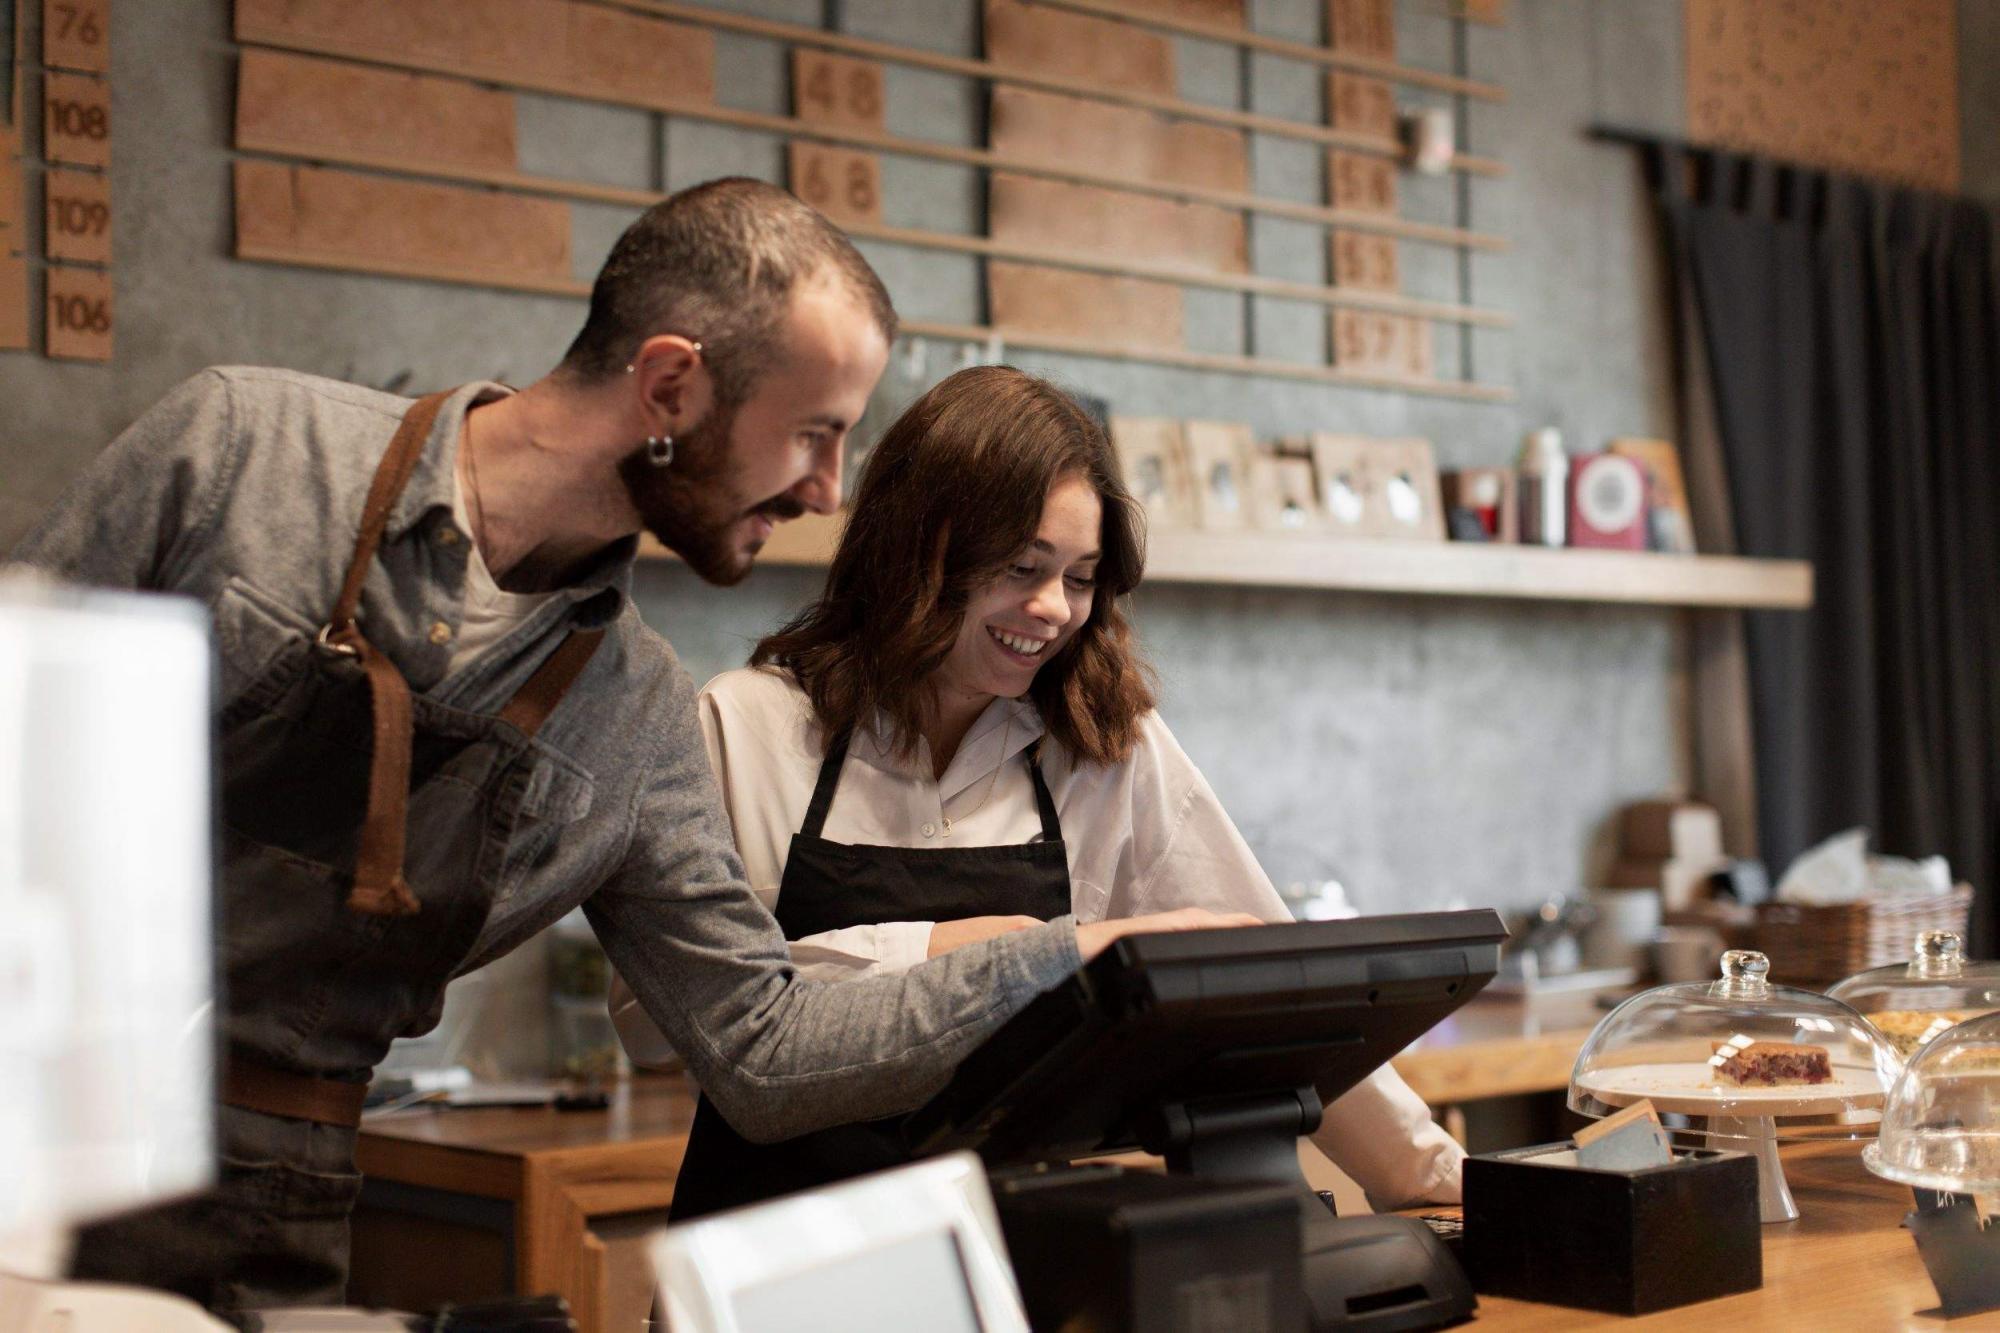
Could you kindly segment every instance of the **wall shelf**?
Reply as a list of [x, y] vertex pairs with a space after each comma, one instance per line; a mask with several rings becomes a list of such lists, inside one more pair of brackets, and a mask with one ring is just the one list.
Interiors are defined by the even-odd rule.
[[[1147, 582], [1336, 590], [1404, 594], [1693, 607], [1798, 610], [1813, 605], [1813, 570], [1808, 562], [1715, 556], [1684, 556], [1512, 546], [1330, 538], [1259, 532], [1237, 534], [1159, 531], [1149, 538]], [[778, 527], [759, 561], [770, 565], [811, 566], [828, 563], [840, 520], [810, 515]], [[672, 558], [648, 539], [642, 554], [654, 558]]]

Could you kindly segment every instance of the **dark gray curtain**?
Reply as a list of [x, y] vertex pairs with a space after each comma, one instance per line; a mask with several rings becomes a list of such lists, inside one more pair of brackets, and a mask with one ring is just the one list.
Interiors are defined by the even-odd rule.
[[1941, 852], [1977, 890], [1973, 946], [1990, 956], [1995, 938], [1996, 816], [2000, 808], [2000, 592], [1995, 426], [2000, 423], [2000, 353], [1988, 212], [1974, 204], [1727, 154], [1660, 146], [1647, 150], [1690, 345], [1704, 360], [1740, 554], [1810, 559], [1817, 577], [1811, 612], [1750, 612], [1747, 627], [1760, 851], [1776, 871], [1812, 842], [1849, 825], [1868, 825], [1882, 850], [1912, 857]]

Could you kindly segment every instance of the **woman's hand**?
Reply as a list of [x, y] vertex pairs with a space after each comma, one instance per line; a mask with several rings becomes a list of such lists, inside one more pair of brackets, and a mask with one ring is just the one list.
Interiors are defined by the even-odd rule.
[[934, 958], [960, 947], [1042, 924], [1036, 917], [1022, 915], [1003, 915], [974, 917], [934, 923], [930, 933], [927, 957]]
[[1218, 913], [1202, 908], [1185, 908], [1149, 915], [1101, 921], [1077, 927], [1078, 950], [1083, 961], [1088, 962], [1117, 939], [1127, 935], [1261, 925], [1269, 923], [1253, 915], [1238, 912]]

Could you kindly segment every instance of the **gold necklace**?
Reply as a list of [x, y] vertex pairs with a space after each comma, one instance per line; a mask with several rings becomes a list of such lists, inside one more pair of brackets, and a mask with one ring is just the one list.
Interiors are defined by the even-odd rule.
[[[1012, 715], [1010, 710], [1005, 723], [1000, 744], [1000, 756], [990, 775], [985, 792], [978, 803], [961, 818], [976, 814], [989, 800], [997, 783], [998, 774], [1008, 758], [1006, 746], [1011, 736]], [[941, 806], [941, 827], [944, 836], [951, 836], [954, 822], [950, 816], [943, 814]]]

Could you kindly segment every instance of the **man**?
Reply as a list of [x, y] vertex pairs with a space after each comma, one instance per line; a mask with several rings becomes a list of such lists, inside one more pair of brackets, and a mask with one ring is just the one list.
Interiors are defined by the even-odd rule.
[[341, 1299], [360, 1091], [392, 1038], [432, 1027], [449, 978], [498, 957], [581, 903], [623, 976], [733, 1125], [760, 1140], [912, 1107], [996, 1024], [1119, 933], [1210, 921], [1185, 917], [1077, 928], [1071, 918], [954, 953], [904, 978], [827, 987], [797, 978], [781, 935], [747, 888], [713, 791], [687, 679], [664, 642], [641, 625], [626, 593], [639, 530], [647, 528], [714, 583], [739, 581], [776, 521], [839, 505], [841, 446], [883, 369], [896, 322], [881, 282], [838, 230], [782, 190], [726, 179], [675, 196], [645, 213], [618, 242], [595, 284], [587, 324], [555, 372], [518, 393], [479, 383], [417, 402], [280, 370], [209, 370], [178, 388], [113, 443], [14, 554], [15, 558], [85, 583], [189, 593], [211, 606], [221, 666], [220, 964], [225, 982], [220, 1181], [212, 1196], [90, 1228], [80, 1240], [77, 1275], [166, 1286], [220, 1309]]

